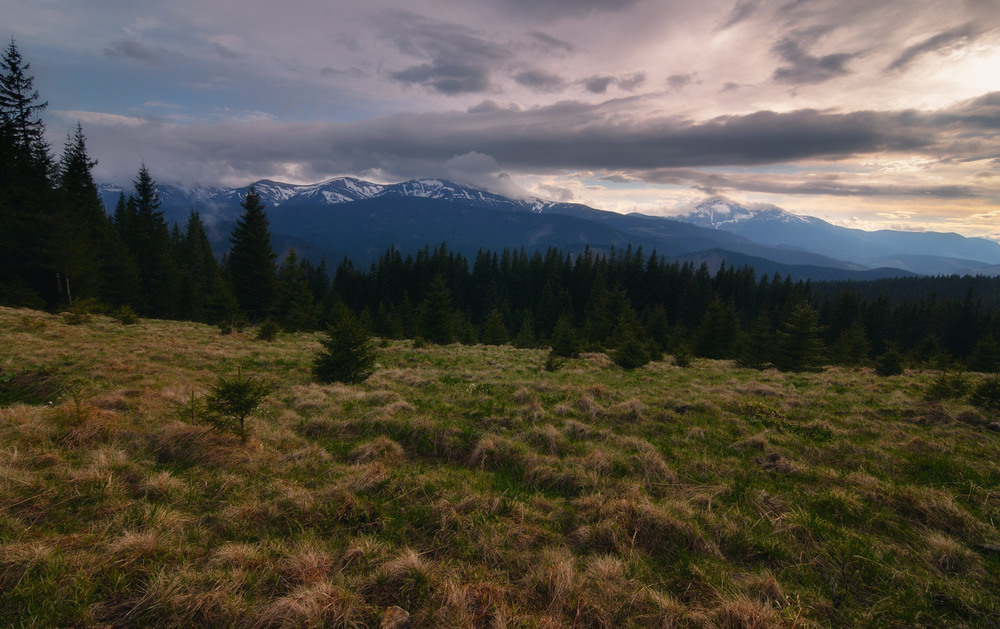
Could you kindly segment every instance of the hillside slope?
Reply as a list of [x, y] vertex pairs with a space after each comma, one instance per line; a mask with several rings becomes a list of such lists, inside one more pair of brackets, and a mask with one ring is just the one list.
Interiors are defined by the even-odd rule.
[[[360, 386], [312, 383], [308, 366], [319, 346], [316, 335], [281, 335], [271, 344], [197, 324], [146, 320], [126, 326], [100, 315], [80, 321], [33, 311], [0, 308], [0, 332], [6, 350], [0, 385], [0, 622], [9, 626], [315, 626], [374, 627], [390, 614], [408, 615], [412, 627], [652, 627], [992, 626], [1000, 615], [1000, 499], [999, 426], [962, 401], [927, 402], [924, 393], [938, 374], [917, 372], [881, 379], [868, 370], [793, 374], [735, 369], [731, 363], [698, 360], [684, 370], [667, 361], [624, 373], [601, 354], [588, 354], [545, 372], [545, 351], [479, 346], [420, 347], [396, 341], [381, 347], [376, 373]], [[204, 418], [203, 394], [236, 371], [271, 385], [266, 403], [250, 418], [247, 442], [191, 422]]]

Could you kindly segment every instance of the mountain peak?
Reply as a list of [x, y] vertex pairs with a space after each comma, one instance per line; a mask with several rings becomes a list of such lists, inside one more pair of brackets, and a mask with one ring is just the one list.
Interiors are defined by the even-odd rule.
[[715, 197], [706, 200], [695, 206], [689, 214], [677, 216], [676, 219], [703, 227], [718, 229], [726, 229], [736, 224], [751, 221], [758, 223], [809, 223], [816, 219], [812, 219], [794, 214], [772, 205], [759, 205], [747, 206], [722, 197]]

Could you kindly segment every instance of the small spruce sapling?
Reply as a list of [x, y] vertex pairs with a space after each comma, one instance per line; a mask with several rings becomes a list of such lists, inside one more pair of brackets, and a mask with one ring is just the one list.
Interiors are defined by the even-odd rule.
[[243, 375], [238, 369], [235, 376], [219, 376], [206, 399], [207, 416], [205, 421], [213, 428], [220, 431], [236, 434], [245, 442], [247, 438], [246, 421], [258, 408], [270, 392], [270, 385], [257, 378]]
[[330, 326], [321, 342], [323, 349], [316, 357], [313, 364], [313, 373], [316, 379], [322, 382], [331, 382], [358, 383], [370, 376], [374, 369], [376, 354], [375, 344], [369, 331], [361, 321], [345, 310], [336, 322]]

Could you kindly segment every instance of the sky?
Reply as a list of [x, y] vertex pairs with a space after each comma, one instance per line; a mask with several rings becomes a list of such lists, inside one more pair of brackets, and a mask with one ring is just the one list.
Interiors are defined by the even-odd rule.
[[14, 39], [47, 106], [44, 116], [56, 152], [80, 122], [100, 181], [129, 183], [143, 162], [161, 184], [245, 186], [261, 178], [309, 184], [345, 174], [383, 183], [428, 177], [478, 185], [506, 194], [584, 203], [601, 209], [662, 215], [680, 214], [706, 198], [720, 196], [746, 204], [769, 204], [855, 228], [946, 231], [1000, 240], [1000, 0], [367, 0], [363, 3], [338, 0], [0, 0], [0, 33]]

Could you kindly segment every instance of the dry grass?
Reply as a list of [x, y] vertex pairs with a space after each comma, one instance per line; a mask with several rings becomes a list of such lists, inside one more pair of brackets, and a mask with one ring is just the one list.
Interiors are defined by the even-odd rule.
[[[412, 627], [658, 627], [995, 626], [1000, 614], [1000, 491], [1000, 437], [988, 418], [957, 401], [928, 402], [924, 393], [936, 374], [917, 372], [882, 380], [869, 370], [830, 369], [813, 375], [741, 370], [726, 362], [697, 360], [684, 370], [662, 361], [629, 373], [615, 368], [604, 354], [586, 354], [554, 372], [544, 372], [545, 351], [496, 346], [414, 348], [406, 341], [383, 348], [378, 371], [361, 386], [311, 383], [309, 364], [319, 345], [315, 335], [284, 335], [268, 344], [196, 324], [148, 321], [127, 327], [101, 315], [75, 326], [45, 313], [0, 308], [1, 368], [39, 383], [69, 385], [57, 399], [0, 406], [0, 624], [14, 626], [125, 626], [374, 627], [396, 614]], [[238, 367], [275, 385], [246, 442], [191, 423], [192, 401]]]

